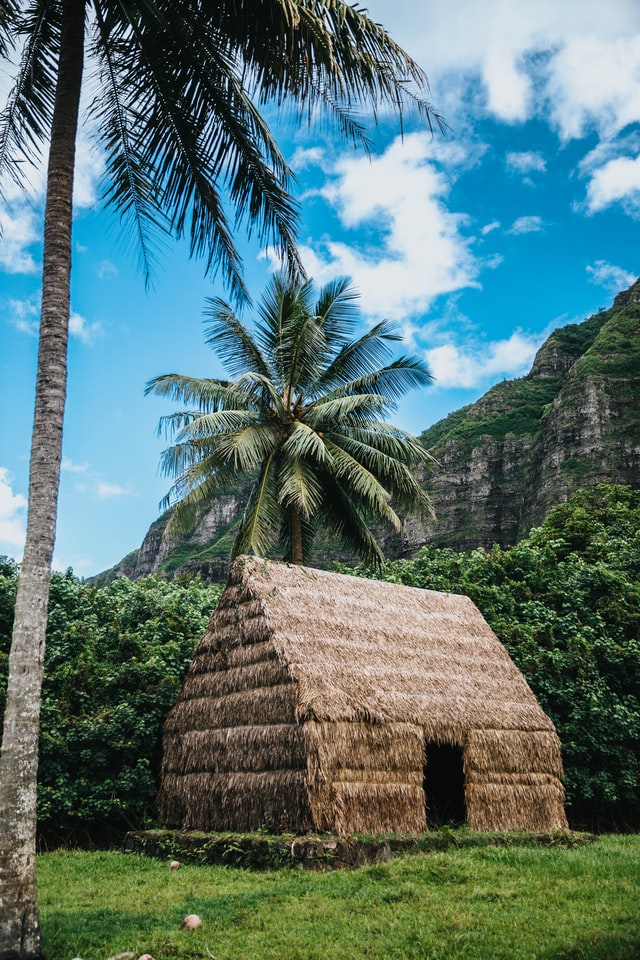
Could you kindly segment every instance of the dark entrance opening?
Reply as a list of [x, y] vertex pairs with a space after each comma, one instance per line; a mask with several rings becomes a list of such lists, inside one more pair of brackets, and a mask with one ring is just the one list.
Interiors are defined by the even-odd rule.
[[424, 787], [427, 823], [430, 828], [437, 827], [447, 824], [459, 825], [466, 821], [466, 810], [464, 796], [464, 778], [462, 748], [449, 744], [428, 743], [426, 745], [426, 762], [424, 774]]

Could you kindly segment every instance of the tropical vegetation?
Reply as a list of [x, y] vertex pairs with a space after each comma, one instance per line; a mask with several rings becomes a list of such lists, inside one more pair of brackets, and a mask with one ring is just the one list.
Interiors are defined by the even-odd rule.
[[[88, 113], [107, 163], [104, 197], [131, 229], [147, 277], [162, 236], [187, 237], [192, 255], [203, 257], [207, 271], [220, 270], [238, 299], [246, 296], [233, 229], [239, 221], [273, 241], [291, 268], [299, 264], [295, 245], [296, 207], [289, 193], [290, 171], [260, 110], [268, 102], [312, 119], [320, 110], [343, 136], [366, 146], [366, 133], [357, 111], [363, 107], [371, 118], [382, 106], [400, 113], [410, 105], [430, 124], [432, 116], [424, 73], [365, 12], [340, 0], [270, 0], [261, 3], [195, 0], [2, 0], [0, 7], [0, 56], [15, 81], [0, 117], [0, 177], [28, 180], [30, 165], [47, 156], [41, 312], [35, 407], [31, 450], [27, 533], [16, 606], [0, 770], [0, 957], [38, 957], [42, 955], [35, 872], [36, 783], [40, 695], [46, 632], [46, 614], [56, 523], [66, 389], [75, 154], [84, 78], [90, 69], [96, 82]], [[17, 56], [17, 68], [7, 62]]]
[[622, 827], [640, 824], [640, 491], [625, 486], [603, 484], [592, 490], [580, 490], [566, 503], [555, 507], [542, 525], [513, 547], [459, 553], [449, 549], [423, 548], [414, 559], [388, 563], [382, 578], [419, 587], [466, 594], [475, 602], [526, 677], [546, 713], [553, 719], [562, 744], [569, 819], [575, 825]]
[[265, 556], [277, 536], [283, 557], [294, 563], [309, 562], [318, 529], [330, 531], [364, 560], [379, 567], [385, 559], [370, 527], [374, 523], [403, 527], [398, 511], [423, 517], [431, 511], [428, 497], [415, 478], [415, 469], [431, 459], [423, 446], [414, 437], [382, 420], [408, 390], [428, 385], [432, 379], [422, 360], [406, 354], [392, 359], [389, 344], [401, 339], [390, 322], [382, 321], [355, 340], [357, 293], [345, 277], [328, 284], [315, 295], [311, 281], [274, 275], [260, 302], [254, 331], [244, 324], [228, 303], [218, 298], [209, 301], [206, 341], [216, 352], [233, 379], [201, 379], [170, 373], [149, 382], [147, 391], [187, 403], [189, 408], [163, 418], [160, 425], [177, 441], [163, 453], [163, 472], [178, 478], [163, 505], [174, 509], [166, 532], [190, 526], [199, 507], [245, 478], [255, 479], [231, 554], [250, 553]]
[[[524, 541], [508, 550], [460, 552], [425, 548], [415, 559], [387, 564], [383, 576], [416, 586], [467, 594], [475, 601], [524, 673], [542, 705], [555, 722], [562, 744], [570, 825], [592, 829], [639, 827], [640, 811], [640, 491], [608, 485], [594, 491], [577, 493]], [[101, 589], [78, 580], [69, 572], [53, 574], [45, 666], [39, 776], [38, 822], [41, 842], [103, 843], [129, 829], [155, 823], [162, 723], [174, 701], [196, 645], [222, 587], [183, 576], [169, 583], [154, 576], [133, 583], [124, 577]], [[0, 708], [6, 678], [17, 577], [16, 565], [6, 559], [0, 563]]]
[[[196, 643], [205, 628], [222, 586], [188, 578], [170, 582], [150, 577], [134, 583], [124, 578], [101, 590], [80, 582], [70, 571], [52, 574], [42, 700], [38, 779], [38, 826], [40, 845], [110, 843], [125, 831], [155, 820], [163, 722], [177, 695]], [[0, 559], [0, 676], [6, 677], [17, 577], [16, 564]], [[0, 690], [0, 709], [5, 698]]]

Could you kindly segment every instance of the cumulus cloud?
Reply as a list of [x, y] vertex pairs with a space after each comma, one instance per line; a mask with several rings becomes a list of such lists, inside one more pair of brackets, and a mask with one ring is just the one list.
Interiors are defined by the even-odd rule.
[[485, 236], [497, 229], [501, 227], [500, 221], [494, 220], [489, 223], [483, 226], [480, 231], [483, 236]]
[[535, 232], [539, 232], [543, 230], [543, 222], [541, 217], [534, 215], [518, 217], [507, 232], [513, 235], [517, 235]]
[[69, 327], [69, 332], [83, 343], [88, 344], [92, 343], [101, 332], [101, 326], [99, 322], [90, 323], [83, 317], [79, 313], [72, 311], [70, 316]]
[[618, 266], [609, 263], [603, 260], [598, 260], [592, 265], [588, 265], [586, 269], [590, 281], [606, 289], [609, 293], [614, 294], [629, 287], [637, 279], [634, 274]]
[[508, 339], [488, 343], [484, 342], [467, 343], [463, 346], [448, 342], [426, 351], [426, 360], [435, 378], [435, 386], [442, 388], [474, 388], [501, 377], [511, 378], [525, 374], [530, 368], [536, 352], [542, 341], [540, 337], [533, 337], [516, 330]]
[[523, 174], [527, 174], [533, 172], [544, 172], [546, 169], [546, 161], [541, 153], [530, 151], [524, 152], [508, 152], [505, 159], [506, 166], [508, 171]]
[[31, 274], [37, 271], [37, 265], [32, 252], [30, 248], [39, 240], [38, 218], [34, 210], [25, 203], [15, 203], [0, 210], [0, 235], [2, 239], [0, 246], [0, 269], [8, 273], [17, 274]]
[[600, 167], [593, 171], [587, 187], [586, 205], [590, 213], [602, 210], [615, 203], [620, 202], [630, 214], [640, 215], [640, 155], [635, 157], [622, 156], [609, 160]]
[[640, 23], [636, 23], [634, 34], [612, 38], [600, 37], [595, 30], [587, 35], [570, 37], [553, 58], [547, 90], [552, 106], [552, 118], [564, 140], [581, 137], [594, 128], [601, 136], [610, 137], [629, 124], [640, 121]]
[[8, 553], [15, 558], [17, 553], [23, 548], [25, 539], [25, 514], [27, 503], [26, 498], [20, 494], [13, 493], [12, 484], [13, 479], [6, 467], [0, 467], [0, 552]]
[[346, 240], [326, 236], [301, 248], [304, 264], [319, 285], [340, 274], [351, 276], [361, 292], [363, 311], [371, 317], [385, 316], [397, 320], [426, 311], [436, 296], [476, 284], [482, 264], [473, 252], [467, 216], [447, 208], [449, 193], [458, 166], [473, 162], [470, 154], [459, 145], [436, 143], [426, 134], [413, 134], [397, 140], [381, 155], [373, 158], [342, 156], [322, 168], [328, 172], [325, 184], [317, 192], [335, 211], [347, 236]]
[[607, 3], [597, 0], [527, 0], [527, 4], [478, 0], [457, 0], [454, 10], [449, 0], [434, 0], [420, 26], [416, 16], [415, 0], [394, 0], [392, 18], [387, 0], [368, 0], [366, 5], [374, 19], [392, 25], [393, 36], [426, 68], [432, 82], [433, 98], [440, 106], [447, 98], [453, 75], [459, 72], [480, 80], [483, 107], [501, 120], [513, 123], [537, 115], [550, 118], [564, 139], [583, 136], [588, 129], [596, 129], [604, 136], [640, 119], [640, 5], [631, 0]]

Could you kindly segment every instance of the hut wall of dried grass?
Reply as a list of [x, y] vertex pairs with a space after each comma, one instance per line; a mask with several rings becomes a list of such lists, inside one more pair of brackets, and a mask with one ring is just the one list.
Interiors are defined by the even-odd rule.
[[261, 827], [326, 830], [342, 835], [354, 832], [419, 832], [426, 828], [425, 744], [451, 744], [462, 748], [466, 813], [469, 824], [476, 829], [555, 829], [565, 827], [560, 746], [552, 724], [541, 710], [525, 680], [469, 598], [240, 557], [197, 651], [177, 703], [166, 722], [160, 806], [161, 821], [168, 825], [217, 830], [249, 830]]

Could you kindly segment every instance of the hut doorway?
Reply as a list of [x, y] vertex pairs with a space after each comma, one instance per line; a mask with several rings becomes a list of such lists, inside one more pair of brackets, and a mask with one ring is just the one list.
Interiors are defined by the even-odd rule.
[[427, 742], [425, 746], [426, 758], [423, 783], [425, 796], [427, 824], [429, 828], [441, 826], [445, 824], [463, 824], [466, 820], [466, 809], [464, 795], [464, 777], [462, 748], [451, 744], [443, 744]]

